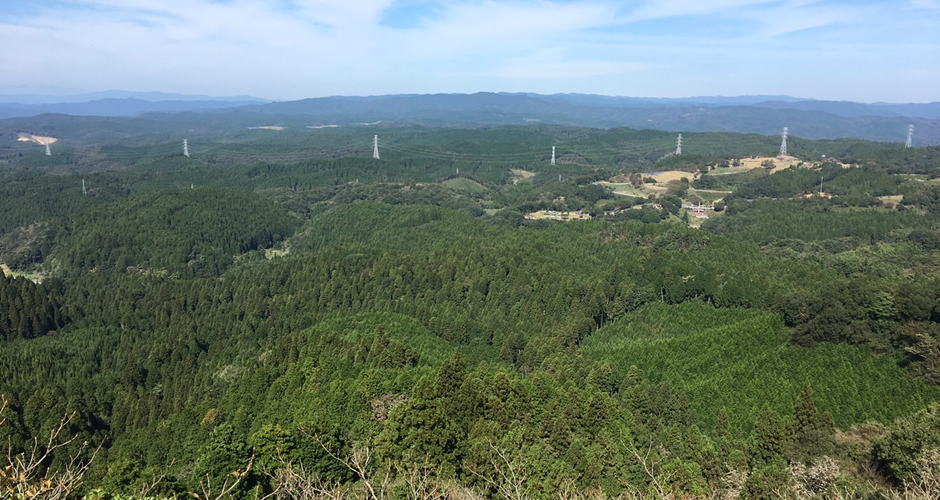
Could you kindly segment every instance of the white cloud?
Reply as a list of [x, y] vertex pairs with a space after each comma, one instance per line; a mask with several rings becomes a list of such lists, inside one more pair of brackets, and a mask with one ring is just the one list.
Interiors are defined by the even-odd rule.
[[911, 0], [911, 7], [918, 9], [940, 9], [940, 0]]
[[558, 80], [568, 80], [622, 75], [634, 73], [650, 67], [647, 64], [584, 60], [550, 60], [536, 61], [521, 60], [517, 61], [509, 61], [500, 67], [486, 73], [493, 77], [517, 80], [537, 80], [547, 78]]
[[699, 0], [651, 0], [644, 3], [633, 11], [628, 17], [631, 21], [636, 21], [671, 17], [682, 16], [693, 16], [720, 13], [732, 11], [745, 7], [763, 4], [773, 3], [773, 0], [711, 0], [707, 1]]
[[[296, 98], [320, 95], [503, 90], [599, 91], [604, 88], [621, 89], [620, 75], [631, 74], [635, 91], [648, 95], [721, 93], [720, 80], [705, 73], [754, 75], [749, 93], [762, 93], [761, 60], [786, 59], [799, 52], [803, 67], [829, 67], [832, 61], [851, 60], [862, 49], [875, 60], [892, 52], [894, 38], [930, 53], [940, 44], [929, 28], [933, 21], [922, 11], [895, 12], [891, 5], [860, 7], [803, 0], [659, 0], [633, 3], [634, 8], [612, 0], [549, 1], [545, 0], [468, 0], [434, 3], [434, 15], [405, 29], [382, 26], [383, 15], [411, 0], [336, 1], [332, 0], [80, 0], [46, 5], [39, 0], [32, 16], [7, 19], [0, 27], [0, 66], [15, 69], [0, 74], [0, 85], [42, 84], [98, 90], [116, 88], [219, 94], [251, 93], [276, 98]], [[671, 17], [722, 25], [719, 31], [670, 29]], [[852, 70], [856, 79], [879, 71], [877, 65]], [[937, 80], [923, 82], [923, 94], [936, 96]], [[716, 87], [712, 92], [698, 85], [714, 80]], [[696, 68], [697, 78], [688, 78], [688, 67]], [[914, 4], [935, 4], [935, 0], [914, 0]]]

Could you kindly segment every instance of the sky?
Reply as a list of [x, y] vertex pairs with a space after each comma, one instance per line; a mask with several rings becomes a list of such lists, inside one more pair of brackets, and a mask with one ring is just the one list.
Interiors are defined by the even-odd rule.
[[338, 95], [360, 95], [493, 92], [582, 93], [644, 97], [775, 95], [867, 102], [940, 102], [940, 0], [453, 0], [1, 0], [0, 7], [0, 89], [54, 92], [120, 90], [157, 91], [220, 96], [245, 95], [281, 100]]

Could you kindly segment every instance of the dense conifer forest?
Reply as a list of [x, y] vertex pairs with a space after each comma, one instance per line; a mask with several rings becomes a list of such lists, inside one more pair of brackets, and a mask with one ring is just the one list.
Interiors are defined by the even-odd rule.
[[[0, 311], [0, 438], [10, 446], [0, 470], [0, 497], [120, 500], [143, 498], [427, 498], [544, 499], [553, 498], [928, 499], [940, 494], [940, 150], [854, 140], [814, 141], [792, 138], [787, 168], [741, 166], [776, 154], [780, 138], [740, 134], [685, 134], [682, 155], [671, 154], [676, 137], [666, 132], [553, 126], [430, 128], [397, 125], [251, 131], [190, 122], [188, 158], [158, 121], [142, 119], [120, 140], [98, 119], [44, 116], [0, 123]], [[59, 137], [51, 156], [14, 140], [23, 131]], [[382, 156], [371, 158], [377, 132]]]

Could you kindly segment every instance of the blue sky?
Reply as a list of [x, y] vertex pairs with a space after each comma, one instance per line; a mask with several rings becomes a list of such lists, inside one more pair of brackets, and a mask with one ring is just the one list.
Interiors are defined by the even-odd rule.
[[940, 0], [652, 0], [628, 1], [588, 0], [469, 0], [465, 1], [369, 0], [6, 0], [0, 3], [0, 89], [22, 89], [41, 86], [94, 91], [116, 89], [218, 95], [255, 95], [279, 100], [332, 95], [498, 91], [551, 93], [564, 92], [661, 97], [712, 95], [784, 94], [821, 99], [900, 102], [940, 101]]

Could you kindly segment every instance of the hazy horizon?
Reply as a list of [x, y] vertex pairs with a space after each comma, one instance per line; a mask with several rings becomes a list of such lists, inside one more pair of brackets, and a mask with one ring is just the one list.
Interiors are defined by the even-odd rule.
[[[367, 98], [414, 95], [469, 95], [481, 93], [504, 94], [525, 94], [549, 96], [556, 95], [577, 95], [619, 98], [659, 100], [730, 99], [764, 97], [771, 101], [775, 98], [783, 98], [804, 101], [852, 102], [860, 104], [888, 104], [892, 105], [911, 104], [932, 104], [940, 101], [905, 102], [873, 101], [859, 101], [820, 99], [802, 96], [757, 94], [739, 95], [693, 95], [673, 97], [599, 94], [576, 92], [542, 93], [521, 91], [517, 92], [490, 90], [482, 90], [474, 92], [443, 92], [357, 95], [343, 94], [303, 97], [296, 99], [272, 99], [262, 95], [232, 95], [186, 94], [161, 90], [134, 90], [110, 88], [99, 90], [71, 89], [44, 87], [13, 87], [0, 85], [0, 96], [31, 95], [62, 98], [116, 92], [135, 94], [164, 94], [168, 96], [183, 96], [191, 98], [204, 97], [215, 99], [234, 99], [244, 98], [259, 99], [274, 102], [287, 102], [297, 100], [324, 98]], [[171, 97], [164, 100], [173, 100]]]

